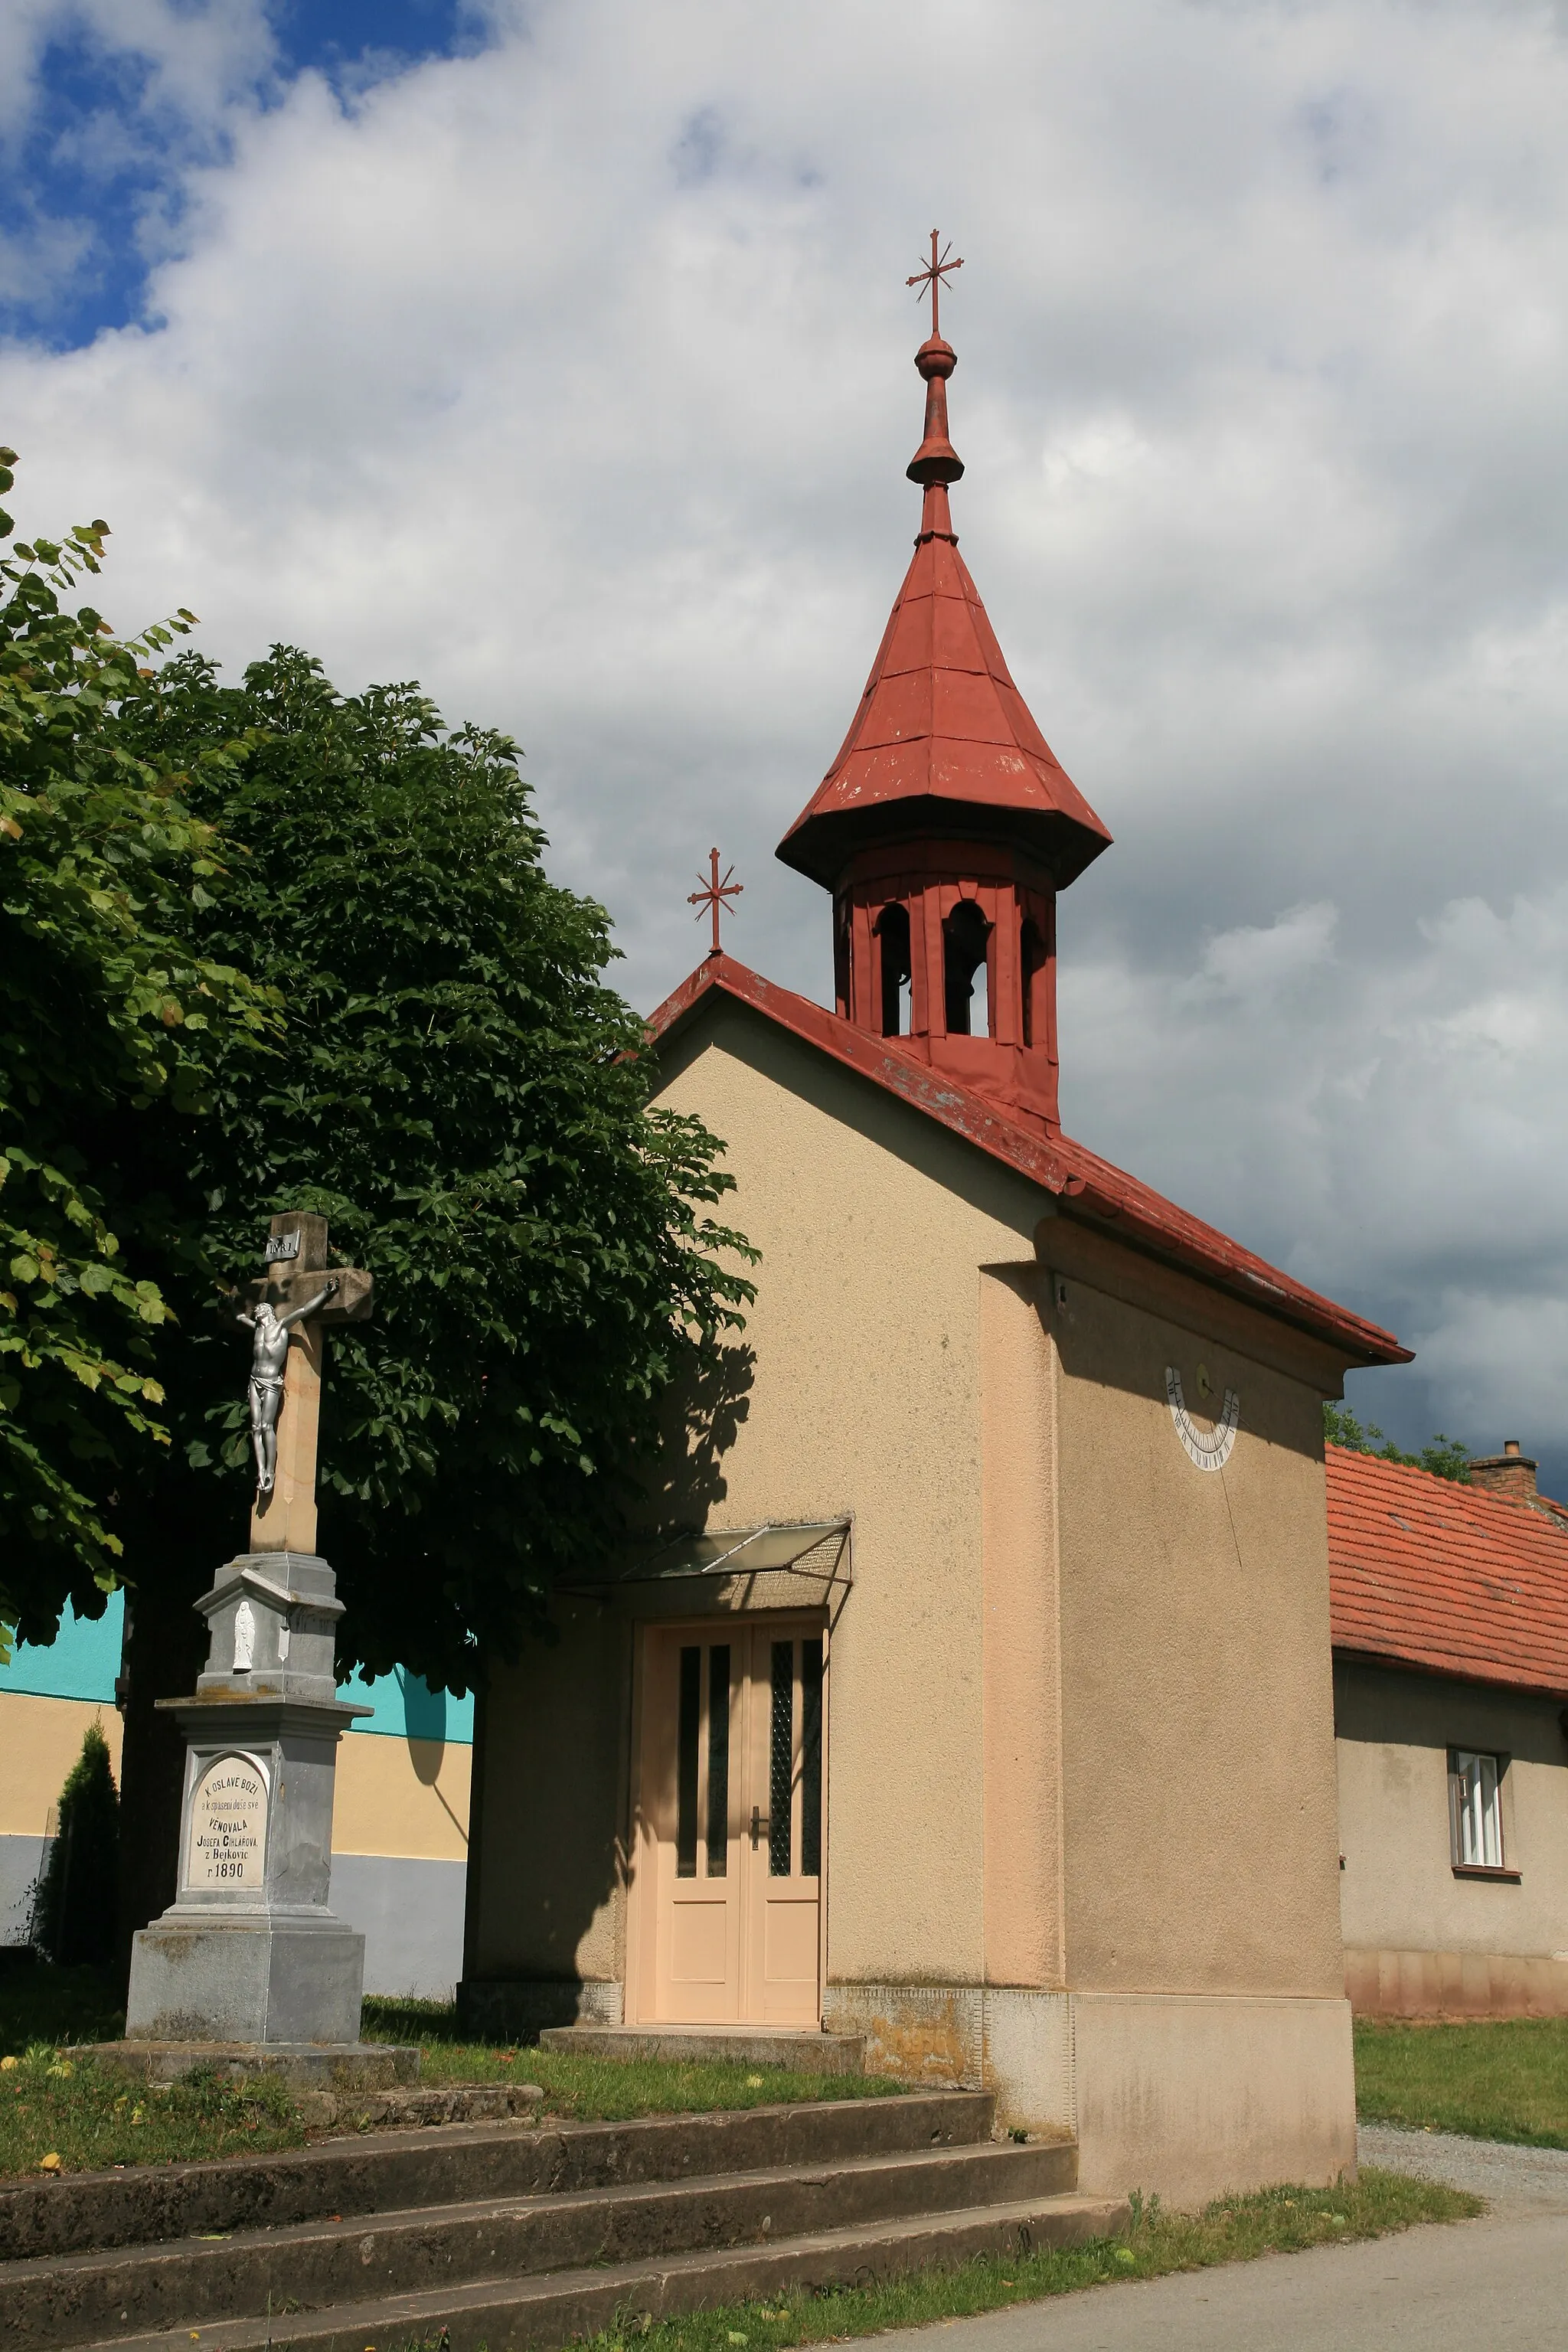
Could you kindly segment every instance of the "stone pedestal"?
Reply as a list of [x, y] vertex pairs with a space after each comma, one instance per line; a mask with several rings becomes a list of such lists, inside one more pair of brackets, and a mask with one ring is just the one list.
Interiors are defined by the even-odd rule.
[[188, 1740], [175, 1904], [134, 1938], [125, 2034], [130, 2040], [205, 2043], [356, 2045], [358, 2038], [365, 1943], [328, 1908], [336, 1748], [345, 1727], [370, 1710], [337, 1701], [334, 1667], [335, 1627], [342, 1612], [330, 1566], [315, 1554], [278, 1551], [245, 1554], [229, 1562], [197, 1607], [210, 1621], [209, 1661], [192, 1698], [169, 1702]]

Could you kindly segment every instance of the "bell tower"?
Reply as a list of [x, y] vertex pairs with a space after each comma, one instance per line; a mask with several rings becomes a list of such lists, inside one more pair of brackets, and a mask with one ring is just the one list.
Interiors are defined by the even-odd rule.
[[1056, 899], [1111, 838], [1058, 762], [1013, 682], [952, 527], [948, 491], [965, 471], [948, 435], [946, 387], [957, 357], [939, 331], [939, 288], [962, 261], [947, 258], [932, 232], [931, 265], [908, 282], [931, 287], [932, 331], [914, 361], [926, 386], [925, 435], [906, 472], [922, 489], [922, 516], [912, 558], [846, 740], [817, 792], [778, 847], [778, 857], [833, 892], [837, 1013], [998, 1101], [999, 1108], [1051, 1135], [1059, 1131], [1056, 1024]]

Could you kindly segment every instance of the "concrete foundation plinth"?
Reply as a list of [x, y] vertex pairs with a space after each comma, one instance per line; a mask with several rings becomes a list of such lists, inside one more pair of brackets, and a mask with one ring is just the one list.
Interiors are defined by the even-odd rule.
[[292, 2089], [358, 2091], [387, 2090], [418, 2082], [421, 2054], [417, 2048], [395, 2045], [275, 2042], [264, 2044], [255, 2042], [130, 2039], [81, 2048], [79, 2053], [143, 2082], [174, 2082], [199, 2064], [235, 2083], [263, 2074], [276, 2076]]
[[307, 2042], [353, 2046], [358, 2040], [363, 1970], [364, 1937], [329, 1914], [293, 1920], [275, 1910], [248, 1918], [235, 1916], [190, 1918], [170, 1913], [136, 1935], [126, 2029], [128, 2039], [177, 2042]]

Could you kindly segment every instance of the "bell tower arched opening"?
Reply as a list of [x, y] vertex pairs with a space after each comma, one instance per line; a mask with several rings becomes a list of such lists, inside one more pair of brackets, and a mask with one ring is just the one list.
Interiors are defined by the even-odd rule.
[[991, 1035], [988, 955], [993, 929], [973, 899], [964, 898], [950, 911], [943, 925], [944, 999], [947, 1034], [951, 1036]]
[[900, 902], [885, 906], [874, 924], [879, 950], [880, 1030], [884, 1036], [905, 1036], [910, 1034], [912, 963], [910, 923], [909, 908]]
[[1047, 942], [1038, 923], [1027, 916], [1022, 924], [1020, 935], [1021, 1025], [1023, 1048], [1030, 1050], [1046, 1042], [1050, 1027], [1050, 1008], [1047, 1001], [1047, 968], [1049, 959]]

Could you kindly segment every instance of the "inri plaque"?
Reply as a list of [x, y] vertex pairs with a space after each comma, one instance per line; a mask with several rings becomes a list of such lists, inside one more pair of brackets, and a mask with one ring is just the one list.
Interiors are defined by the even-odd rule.
[[268, 1797], [267, 1779], [262, 1768], [249, 1757], [231, 1754], [213, 1760], [205, 1769], [193, 1794], [184, 1881], [188, 1886], [263, 1887]]

